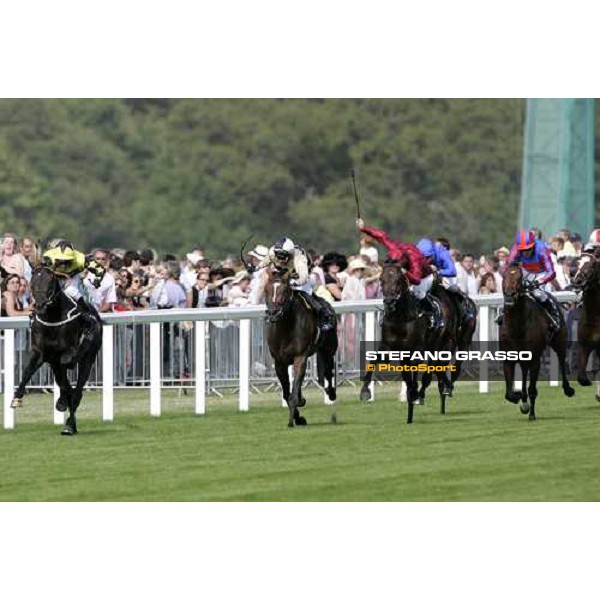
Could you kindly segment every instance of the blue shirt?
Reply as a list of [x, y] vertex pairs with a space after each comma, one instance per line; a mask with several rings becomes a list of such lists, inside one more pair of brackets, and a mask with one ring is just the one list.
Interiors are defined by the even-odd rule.
[[436, 245], [430, 238], [423, 238], [417, 242], [416, 246], [426, 258], [430, 260], [432, 264], [436, 266], [439, 276], [444, 277], [456, 277], [457, 274], [455, 265], [449, 252], [442, 246]]

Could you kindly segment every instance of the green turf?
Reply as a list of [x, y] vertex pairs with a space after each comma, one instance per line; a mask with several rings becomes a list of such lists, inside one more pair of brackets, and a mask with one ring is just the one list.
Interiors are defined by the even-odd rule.
[[303, 413], [310, 424], [306, 428], [287, 429], [287, 414], [273, 394], [252, 395], [250, 412], [238, 413], [234, 396], [219, 399], [210, 395], [206, 416], [193, 415], [193, 394], [179, 398], [172, 390], [163, 393], [163, 417], [149, 417], [148, 392], [128, 391], [116, 392], [114, 423], [102, 423], [99, 392], [86, 392], [79, 417], [79, 434], [71, 438], [59, 436], [59, 428], [50, 423], [51, 395], [27, 395], [15, 431], [0, 430], [0, 501], [198, 501], [258, 501], [543, 500], [600, 500], [600, 467], [598, 457], [600, 434], [600, 407], [591, 388], [577, 388], [577, 396], [567, 400], [558, 389], [541, 383], [537, 422], [529, 422], [516, 407], [502, 400], [500, 383], [494, 383], [490, 394], [480, 395], [472, 385], [463, 384], [449, 404], [447, 416], [440, 415], [438, 398], [430, 395], [426, 406], [415, 408], [415, 424], [406, 426], [406, 404], [399, 403], [392, 384], [377, 388], [377, 400], [370, 404], [358, 403], [356, 388], [342, 387], [337, 426], [330, 423], [331, 407], [323, 406], [321, 393], [314, 389], [307, 390], [308, 405]]

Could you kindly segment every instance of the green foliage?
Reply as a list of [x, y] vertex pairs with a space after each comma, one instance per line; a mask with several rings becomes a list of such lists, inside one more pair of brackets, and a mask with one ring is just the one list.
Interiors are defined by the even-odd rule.
[[411, 242], [422, 236], [446, 235], [463, 251], [486, 252], [507, 242], [516, 228], [522, 156], [523, 100], [215, 100], [71, 99], [67, 100], [0, 100], [0, 217], [3, 228], [42, 237], [64, 235], [86, 247], [100, 245], [139, 248], [148, 246], [180, 254], [198, 244], [214, 257], [237, 252], [243, 239], [253, 233], [255, 242], [268, 243], [285, 233], [316, 249], [352, 252], [357, 248], [355, 205], [348, 170], [357, 168], [365, 221]]

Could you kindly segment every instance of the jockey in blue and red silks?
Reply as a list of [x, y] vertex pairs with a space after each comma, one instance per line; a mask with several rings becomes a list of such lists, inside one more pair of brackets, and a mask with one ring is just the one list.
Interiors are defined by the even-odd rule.
[[[532, 231], [526, 230], [519, 230], [516, 235], [514, 243], [511, 248], [503, 270], [512, 265], [520, 265], [523, 271], [525, 284], [533, 296], [546, 310], [550, 317], [552, 329], [556, 330], [560, 329], [561, 318], [560, 309], [553, 296], [540, 287], [555, 279], [556, 275], [550, 255], [550, 251], [544, 242], [536, 237]], [[499, 324], [503, 316], [499, 315]]]
[[430, 293], [431, 286], [433, 282], [433, 271], [437, 266], [435, 256], [435, 245], [432, 241], [434, 249], [427, 259], [418, 247], [412, 244], [393, 240], [383, 231], [365, 226], [363, 219], [357, 219], [356, 223], [360, 231], [368, 235], [381, 244], [387, 249], [389, 259], [397, 262], [406, 269], [406, 275], [415, 296], [425, 304], [424, 309], [432, 312], [431, 327], [443, 327], [442, 312], [439, 300]]

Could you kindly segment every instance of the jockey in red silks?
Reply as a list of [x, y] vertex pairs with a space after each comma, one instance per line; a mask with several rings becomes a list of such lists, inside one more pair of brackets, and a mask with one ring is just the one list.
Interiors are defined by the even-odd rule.
[[[531, 293], [535, 300], [539, 302], [549, 314], [552, 328], [557, 331], [560, 327], [561, 319], [560, 309], [553, 296], [540, 287], [555, 279], [556, 275], [550, 255], [550, 250], [542, 240], [538, 239], [532, 231], [526, 230], [519, 230], [516, 235], [514, 243], [511, 248], [503, 270], [512, 265], [520, 265], [523, 271], [525, 285]], [[498, 323], [502, 323], [502, 315], [499, 315]]]
[[418, 246], [393, 240], [383, 231], [365, 226], [363, 219], [356, 219], [358, 229], [383, 245], [388, 250], [388, 258], [401, 264], [406, 270], [407, 279], [412, 286], [411, 290], [418, 299], [423, 302], [425, 309], [432, 312], [431, 327], [440, 327], [444, 326], [440, 302], [430, 291], [433, 280], [431, 265], [435, 264], [425, 258]]

